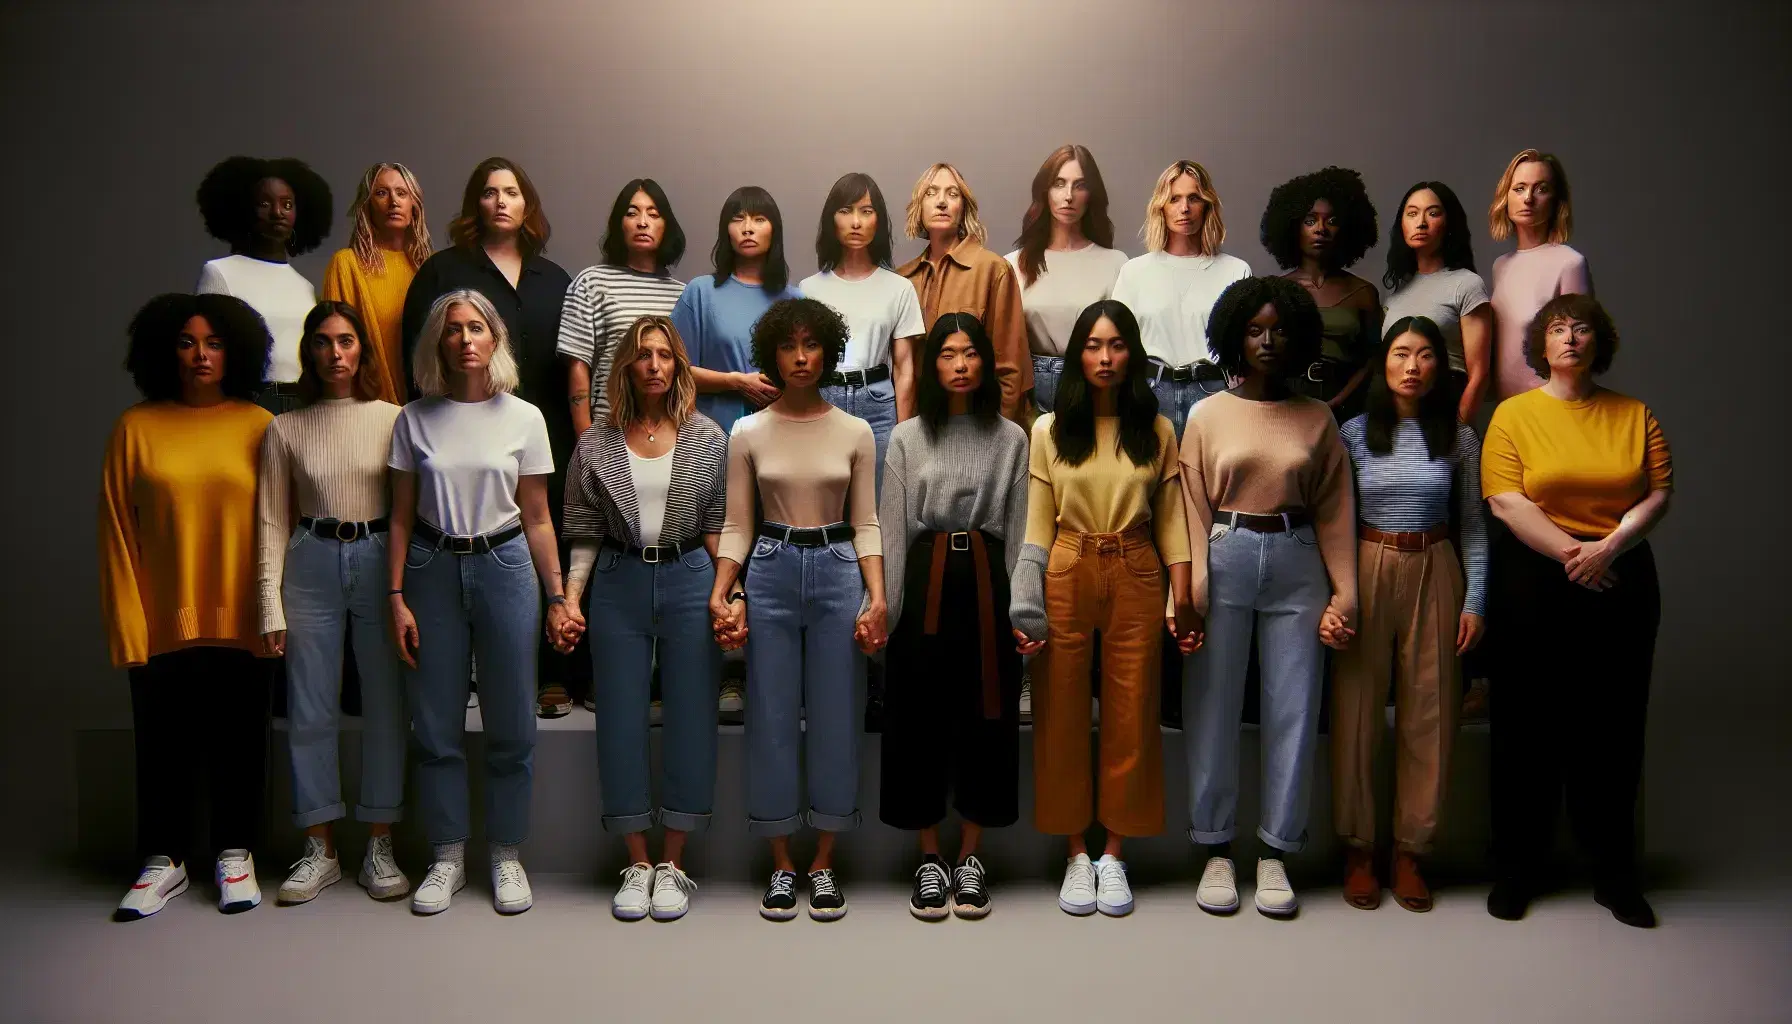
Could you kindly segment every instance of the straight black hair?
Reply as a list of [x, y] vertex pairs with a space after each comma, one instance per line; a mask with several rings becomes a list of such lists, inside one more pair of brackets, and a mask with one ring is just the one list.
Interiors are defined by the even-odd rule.
[[768, 191], [758, 186], [743, 186], [733, 191], [725, 202], [719, 216], [716, 242], [712, 250], [713, 278], [717, 286], [724, 284], [735, 272], [737, 256], [730, 243], [728, 228], [734, 218], [743, 214], [764, 216], [771, 222], [772, 234], [762, 275], [762, 288], [768, 294], [777, 294], [785, 289], [789, 280], [789, 269], [784, 253], [784, 235], [781, 214], [775, 201]]
[[1405, 286], [1417, 273], [1417, 253], [1406, 243], [1403, 232], [1404, 210], [1411, 196], [1421, 190], [1431, 190], [1437, 195], [1444, 210], [1445, 232], [1439, 254], [1446, 270], [1466, 269], [1472, 272], [1475, 268], [1469, 224], [1459, 199], [1446, 184], [1435, 181], [1424, 181], [1412, 185], [1404, 194], [1395, 210], [1383, 283], [1391, 292]]
[[980, 384], [970, 398], [970, 412], [984, 427], [990, 425], [1000, 416], [1001, 392], [993, 346], [981, 321], [969, 312], [947, 313], [939, 317], [925, 339], [919, 364], [916, 370], [918, 413], [930, 438], [936, 437], [948, 419], [950, 394], [939, 380], [938, 359], [945, 343], [953, 334], [962, 332], [968, 336], [982, 363]]
[[1095, 450], [1095, 419], [1093, 390], [1084, 375], [1082, 354], [1097, 320], [1108, 318], [1127, 345], [1128, 355], [1125, 379], [1117, 386], [1117, 409], [1120, 421], [1117, 447], [1128, 455], [1136, 467], [1155, 463], [1161, 449], [1155, 426], [1159, 408], [1147, 375], [1149, 366], [1136, 317], [1124, 303], [1109, 298], [1092, 303], [1079, 315], [1064, 353], [1064, 364], [1054, 403], [1054, 420], [1051, 431], [1058, 459], [1073, 467], [1082, 464]]
[[1403, 334], [1414, 333], [1426, 339], [1436, 358], [1436, 371], [1431, 388], [1419, 400], [1419, 421], [1430, 459], [1448, 458], [1455, 450], [1457, 431], [1457, 404], [1448, 372], [1447, 348], [1441, 329], [1427, 316], [1408, 316], [1395, 321], [1384, 335], [1370, 363], [1365, 404], [1365, 443], [1371, 452], [1384, 455], [1393, 451], [1393, 434], [1400, 418], [1393, 395], [1387, 384], [1386, 364], [1393, 342]]
[[610, 212], [602, 242], [603, 263], [613, 266], [628, 266], [627, 238], [622, 224], [636, 192], [646, 192], [663, 219], [665, 231], [655, 255], [656, 273], [664, 273], [682, 259], [686, 246], [686, 237], [661, 186], [652, 178], [636, 178], [627, 183], [617, 195]]
[[884, 198], [874, 179], [862, 172], [851, 172], [841, 177], [830, 190], [821, 212], [816, 235], [815, 249], [819, 271], [833, 270], [841, 261], [844, 252], [834, 224], [834, 215], [836, 211], [856, 204], [861, 197], [869, 197], [875, 213], [876, 225], [868, 253], [876, 266], [888, 268], [892, 262], [892, 245], [889, 218]]

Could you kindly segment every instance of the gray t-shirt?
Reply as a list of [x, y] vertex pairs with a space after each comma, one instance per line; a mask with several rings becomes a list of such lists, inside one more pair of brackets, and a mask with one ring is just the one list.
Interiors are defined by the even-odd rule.
[[1383, 329], [1391, 327], [1396, 320], [1410, 316], [1425, 316], [1437, 323], [1445, 338], [1450, 369], [1467, 372], [1461, 341], [1461, 318], [1489, 301], [1489, 295], [1479, 274], [1467, 269], [1451, 269], [1428, 274], [1418, 274], [1390, 296], [1384, 308]]

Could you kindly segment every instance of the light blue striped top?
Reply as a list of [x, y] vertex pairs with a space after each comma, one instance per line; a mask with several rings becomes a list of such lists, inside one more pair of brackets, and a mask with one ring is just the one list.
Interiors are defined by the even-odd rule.
[[1457, 423], [1456, 452], [1447, 458], [1431, 460], [1418, 420], [1402, 419], [1394, 430], [1392, 451], [1383, 456], [1371, 452], [1366, 443], [1366, 415], [1355, 416], [1340, 428], [1341, 437], [1353, 464], [1359, 523], [1386, 531], [1425, 531], [1449, 521], [1452, 489], [1458, 506], [1462, 563], [1466, 580], [1465, 611], [1484, 615], [1488, 548], [1479, 470], [1480, 442], [1470, 427]]

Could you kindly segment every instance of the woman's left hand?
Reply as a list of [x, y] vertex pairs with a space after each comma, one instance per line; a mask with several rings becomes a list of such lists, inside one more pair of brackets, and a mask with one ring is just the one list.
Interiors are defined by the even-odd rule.
[[570, 607], [568, 602], [559, 602], [549, 606], [547, 618], [546, 631], [555, 649], [562, 653], [568, 653], [573, 649], [583, 632], [584, 627], [582, 618]]
[[870, 655], [882, 649], [887, 644], [887, 606], [881, 602], [874, 602], [859, 616], [855, 623], [854, 637], [863, 653]]
[[1578, 551], [1563, 564], [1569, 579], [1573, 582], [1589, 589], [1603, 590], [1616, 581], [1616, 575], [1609, 570], [1618, 553], [1608, 537], [1604, 540], [1584, 542], [1579, 545]]
[[1321, 642], [1337, 651], [1345, 649], [1355, 634], [1354, 630], [1348, 627], [1348, 620], [1329, 603], [1322, 615], [1319, 628]]
[[1476, 613], [1463, 612], [1460, 616], [1456, 650], [1458, 655], [1462, 655], [1474, 649], [1480, 642], [1485, 632], [1484, 617]]

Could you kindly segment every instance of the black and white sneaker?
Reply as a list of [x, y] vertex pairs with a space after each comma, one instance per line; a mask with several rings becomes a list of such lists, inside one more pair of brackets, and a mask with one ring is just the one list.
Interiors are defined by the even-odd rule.
[[929, 921], [940, 920], [948, 916], [948, 893], [950, 882], [944, 863], [935, 855], [927, 855], [915, 873], [910, 903], [911, 914], [918, 919]]
[[818, 921], [831, 921], [843, 917], [847, 911], [846, 900], [831, 869], [822, 869], [809, 872], [810, 894], [809, 916]]
[[977, 919], [987, 916], [991, 907], [985, 884], [985, 870], [979, 859], [973, 855], [968, 857], [954, 870], [952, 912], [958, 917], [964, 919]]
[[775, 870], [761, 902], [760, 915], [767, 920], [782, 921], [794, 918], [797, 913], [795, 890], [796, 882], [796, 875], [793, 871]]

